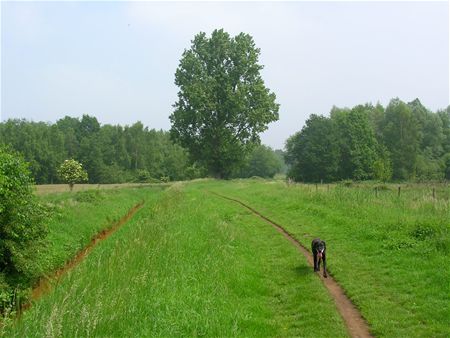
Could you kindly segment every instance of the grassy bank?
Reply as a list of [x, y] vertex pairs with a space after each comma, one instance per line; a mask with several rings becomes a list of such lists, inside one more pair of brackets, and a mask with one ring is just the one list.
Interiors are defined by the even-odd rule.
[[449, 187], [442, 185], [435, 188], [436, 198], [432, 197], [432, 188], [424, 185], [403, 185], [399, 197], [397, 186], [384, 186], [376, 193], [373, 186], [365, 185], [353, 187], [335, 186], [296, 185], [286, 186], [284, 182], [252, 180], [240, 180], [232, 182], [215, 182], [203, 183], [203, 188], [240, 199], [283, 226], [307, 247], [315, 236], [327, 241], [329, 270], [346, 291], [368, 321], [374, 334], [378, 336], [400, 337], [448, 337], [450, 333], [448, 322], [450, 295], [450, 277], [448, 265], [450, 253], [450, 216]]
[[[150, 192], [139, 189], [119, 189], [106, 191], [100, 190], [45, 195], [40, 197], [40, 202], [45, 205], [49, 211], [48, 228], [49, 232], [43, 244], [39, 246], [26, 271], [19, 275], [11, 276], [6, 275], [9, 286], [2, 289], [0, 294], [4, 296], [2, 307], [5, 315], [14, 311], [22, 304], [27, 302], [31, 294], [31, 287], [37, 283], [40, 278], [50, 275], [86, 246], [97, 233], [112, 226], [120, 218], [128, 212], [133, 206], [142, 201], [148, 196]], [[162, 188], [154, 188], [155, 193]], [[11, 298], [13, 303], [9, 303]]]
[[128, 188], [109, 190], [98, 190], [82, 191], [75, 193], [62, 193], [45, 195], [40, 198], [42, 202], [50, 206], [52, 217], [49, 223], [49, 234], [47, 240], [48, 245], [39, 256], [40, 264], [45, 272], [50, 272], [61, 265], [88, 244], [95, 234], [110, 227], [129, 211], [135, 205], [154, 195], [158, 195], [164, 188], [159, 186], [154, 188]]
[[6, 331], [5, 335], [18, 337], [53, 336], [164, 336], [168, 337], [181, 336], [310, 336], [337, 337], [346, 336], [346, 331], [332, 301], [325, 290], [299, 253], [278, 233], [250, 213], [233, 204], [214, 197], [193, 185], [186, 188], [174, 187], [167, 190], [161, 199], [150, 199], [131, 221], [122, 227], [107, 240], [100, 243], [83, 262], [62, 279], [52, 293], [44, 297], [25, 313], [17, 324]]

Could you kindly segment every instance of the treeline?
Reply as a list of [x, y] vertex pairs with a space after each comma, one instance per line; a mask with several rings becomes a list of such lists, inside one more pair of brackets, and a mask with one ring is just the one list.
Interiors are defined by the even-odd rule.
[[347, 180], [362, 180], [375, 179], [383, 181], [396, 180], [412, 180], [421, 181], [450, 179], [450, 107], [435, 113], [424, 107], [418, 99], [408, 103], [403, 102], [397, 98], [390, 101], [386, 108], [379, 104], [375, 105], [368, 104], [356, 106], [350, 109], [333, 107], [329, 117], [311, 115], [302, 130], [289, 138], [286, 142], [286, 161], [290, 167], [288, 176], [297, 181], [313, 182]]
[[30, 163], [30, 169], [37, 184], [59, 183], [60, 179], [57, 174], [58, 167], [67, 159], [75, 159], [83, 164], [83, 168], [87, 171], [90, 183], [147, 182], [153, 180], [181, 180], [200, 174], [195, 166], [190, 165], [187, 152], [182, 148], [171, 141], [168, 132], [149, 129], [139, 122], [132, 125], [123, 127], [119, 125], [100, 125], [96, 118], [88, 115], [84, 115], [81, 119], [66, 116], [53, 124], [41, 122], [32, 122], [24, 120], [9, 120], [0, 124], [0, 143], [8, 145], [18, 152], [22, 153], [26, 161]]
[[[138, 122], [130, 126], [110, 125], [100, 125], [96, 118], [88, 115], [83, 115], [82, 118], [64, 117], [53, 124], [49, 123], [12, 119], [0, 124], [0, 142], [21, 153], [30, 165], [30, 170], [37, 184], [62, 183], [56, 171], [65, 160], [72, 158], [82, 163], [88, 174], [89, 183], [154, 182], [158, 181], [190, 179], [207, 176], [207, 171], [199, 165], [191, 161], [188, 152], [170, 139], [169, 132], [150, 129]], [[255, 148], [244, 161], [240, 169], [233, 173], [233, 177], [249, 177], [253, 176], [272, 177], [284, 168], [281, 151], [274, 152], [271, 148], [261, 145]]]

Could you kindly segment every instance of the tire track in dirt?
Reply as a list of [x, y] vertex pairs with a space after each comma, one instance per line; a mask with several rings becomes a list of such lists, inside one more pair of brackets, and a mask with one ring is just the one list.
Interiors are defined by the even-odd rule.
[[[106, 239], [119, 229], [123, 225], [130, 220], [139, 209], [143, 207], [144, 201], [143, 201], [128, 210], [127, 214], [122, 217], [117, 221], [112, 223], [110, 227], [102, 230], [92, 237], [88, 245], [76, 254], [73, 258], [68, 261], [60, 268], [49, 275], [41, 277], [38, 283], [33, 287], [31, 295], [31, 301], [35, 301], [42, 297], [43, 295], [47, 294], [52, 290], [55, 283], [57, 284], [64, 275], [82, 262], [98, 243]], [[28, 302], [20, 306], [20, 310], [17, 317], [20, 317], [21, 313], [32, 306], [32, 302]]]
[[[328, 273], [328, 278], [324, 278], [321, 274], [316, 274], [320, 278], [334, 300], [337, 308], [346, 325], [348, 332], [351, 337], [357, 338], [374, 337], [370, 332], [369, 326], [356, 307], [346, 295], [344, 291], [336, 281]], [[222, 195], [214, 192], [209, 192], [226, 200], [232, 201], [246, 208], [272, 226], [294, 245], [305, 257], [312, 268], [313, 266], [313, 258], [309, 251], [291, 234], [282, 227], [257, 211], [248, 205], [239, 200]]]

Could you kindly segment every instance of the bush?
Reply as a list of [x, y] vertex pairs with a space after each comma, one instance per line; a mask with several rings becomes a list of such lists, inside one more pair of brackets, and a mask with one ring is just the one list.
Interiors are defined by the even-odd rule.
[[[145, 169], [138, 169], [135, 174], [134, 182], [141, 183], [151, 183], [155, 182], [155, 180], [151, 175], [149, 171]], [[156, 180], [157, 182], [159, 181], [157, 180]]]
[[[39, 274], [39, 269], [34, 262], [35, 252], [42, 242], [47, 233], [47, 228], [44, 222], [47, 214], [43, 206], [38, 203], [32, 191], [32, 181], [28, 167], [24, 160], [17, 154], [4, 147], [0, 147], [0, 271], [2, 272], [1, 283], [5, 290], [5, 286], [29, 280]], [[6, 303], [4, 297], [9, 293], [2, 289], [2, 303]]]
[[346, 187], [351, 187], [355, 184], [354, 183], [352, 180], [348, 179], [344, 180], [343, 180], [339, 182], [339, 185]]
[[77, 161], [73, 159], [65, 160], [58, 169], [58, 174], [62, 181], [68, 183], [72, 192], [73, 187], [75, 183], [84, 182], [88, 180], [88, 176], [86, 171], [82, 168], [82, 164]]
[[78, 202], [90, 203], [95, 204], [103, 200], [104, 196], [102, 192], [98, 190], [87, 190], [85, 191], [81, 191], [76, 193], [74, 199]]

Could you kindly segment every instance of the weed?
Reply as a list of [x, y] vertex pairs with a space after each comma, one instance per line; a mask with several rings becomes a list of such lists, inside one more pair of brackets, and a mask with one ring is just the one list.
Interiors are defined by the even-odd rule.
[[85, 191], [81, 191], [76, 193], [74, 197], [74, 200], [78, 202], [87, 203], [94, 203], [96, 204], [103, 200], [105, 197], [103, 192], [99, 190], [87, 190]]

